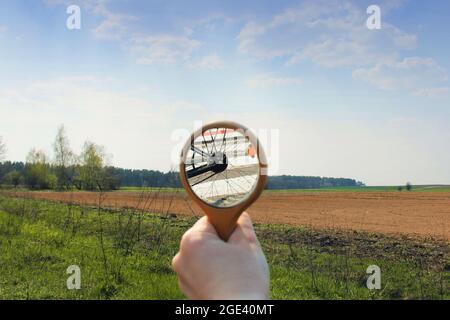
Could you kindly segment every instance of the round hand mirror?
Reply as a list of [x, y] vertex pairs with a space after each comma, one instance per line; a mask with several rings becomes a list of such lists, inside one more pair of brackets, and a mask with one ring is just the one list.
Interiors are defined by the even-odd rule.
[[202, 209], [208, 217], [209, 221], [214, 225], [220, 237], [226, 241], [234, 230], [238, 216], [258, 198], [264, 188], [267, 178], [267, 165], [264, 152], [256, 136], [248, 128], [233, 122], [216, 122], [204, 126], [192, 134], [182, 150], [180, 166], [180, 175], [182, 183], [188, 194]]

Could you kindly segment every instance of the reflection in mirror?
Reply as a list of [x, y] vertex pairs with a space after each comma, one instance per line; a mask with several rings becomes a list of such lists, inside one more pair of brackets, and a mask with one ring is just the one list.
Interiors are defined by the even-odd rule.
[[244, 201], [251, 193], [254, 189], [257, 183], [259, 175], [259, 162], [257, 154], [257, 146], [254, 146], [243, 131], [229, 128], [213, 128], [205, 131], [192, 141], [185, 160], [185, 168], [187, 180], [193, 192], [202, 200], [211, 206], [224, 208], [234, 206]]

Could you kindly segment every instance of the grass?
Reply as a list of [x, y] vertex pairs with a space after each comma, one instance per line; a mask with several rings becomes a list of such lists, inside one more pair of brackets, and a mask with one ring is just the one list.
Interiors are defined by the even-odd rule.
[[[97, 208], [25, 199], [18, 199], [0, 195], [0, 299], [184, 299], [177, 285], [177, 279], [170, 266], [170, 261], [178, 249], [180, 237], [194, 222], [195, 218], [184, 218], [166, 215], [142, 214], [132, 210], [107, 210], [101, 208], [101, 196]], [[449, 244], [434, 241], [420, 242], [406, 238], [400, 239], [376, 235], [273, 225], [256, 225], [257, 233], [267, 257], [271, 272], [271, 295], [276, 299], [450, 299], [449, 285], [450, 275]], [[373, 263], [382, 269], [382, 290], [371, 291], [366, 288], [366, 268]], [[82, 290], [68, 290], [66, 286], [67, 275], [66, 270], [69, 265], [77, 265], [81, 267]]]

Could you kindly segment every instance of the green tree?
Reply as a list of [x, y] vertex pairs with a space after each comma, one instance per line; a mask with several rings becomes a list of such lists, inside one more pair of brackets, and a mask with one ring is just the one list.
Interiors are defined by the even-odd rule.
[[100, 188], [103, 190], [115, 190], [119, 189], [121, 184], [120, 182], [120, 178], [116, 173], [115, 175], [115, 171], [113, 167], [104, 167], [102, 171], [100, 184]]
[[14, 188], [16, 188], [21, 184], [22, 180], [22, 175], [17, 171], [15, 170], [8, 173], [4, 176], [3, 181], [5, 184], [14, 186]]
[[44, 151], [40, 150], [32, 149], [27, 156], [25, 167], [25, 184], [32, 189], [51, 189], [55, 188], [56, 184], [56, 177], [51, 171], [50, 165], [47, 156]]
[[105, 162], [105, 151], [103, 147], [92, 142], [86, 141], [83, 147], [82, 152], [80, 156], [80, 165], [78, 168], [78, 177], [81, 181], [83, 189], [90, 190], [95, 190], [101, 187], [101, 183], [104, 178], [103, 175], [103, 169]]
[[412, 184], [409, 182], [407, 182], [405, 188], [406, 186], [406, 190], [408, 191], [411, 191], [412, 189]]
[[55, 171], [57, 179], [57, 185], [58, 189], [68, 189], [71, 187], [74, 173], [73, 174], [75, 156], [70, 147], [70, 143], [68, 138], [66, 132], [64, 125], [61, 125], [58, 129], [53, 146], [55, 157], [54, 161], [55, 167]]

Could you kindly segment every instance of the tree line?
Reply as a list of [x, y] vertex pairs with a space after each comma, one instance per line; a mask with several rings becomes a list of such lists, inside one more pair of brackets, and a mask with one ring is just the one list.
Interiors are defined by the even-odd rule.
[[[33, 148], [29, 151], [25, 162], [14, 162], [8, 161], [2, 162], [6, 152], [6, 147], [0, 136], [0, 184], [15, 187], [23, 186], [35, 190], [51, 189], [56, 190], [85, 190], [89, 191], [100, 190], [106, 191], [119, 189], [121, 187], [166, 187], [175, 188], [182, 187], [177, 172], [164, 172], [152, 170], [137, 170], [120, 168], [108, 165], [108, 156], [104, 147], [89, 141], [84, 143], [81, 153], [77, 155], [72, 150], [64, 126], [59, 126], [53, 145], [53, 157], [48, 156], [44, 151]], [[330, 187], [351, 187], [365, 185], [353, 179], [320, 177], [298, 176], [280, 175], [282, 176], [269, 176], [266, 189], [308, 189]]]
[[269, 189], [313, 189], [333, 187], [350, 187], [365, 186], [362, 182], [347, 178], [332, 178], [328, 177], [306, 176], [300, 176], [283, 175], [279, 176], [269, 176], [266, 188]]
[[[0, 183], [16, 187], [21, 186], [25, 186], [31, 189], [37, 189], [41, 190], [45, 189], [66, 190], [72, 189], [85, 190], [108, 190], [117, 189], [120, 185], [120, 181], [114, 177], [111, 166], [107, 166], [107, 156], [104, 147], [89, 141], [84, 143], [81, 153], [77, 155], [72, 150], [64, 126], [59, 126], [53, 145], [53, 157], [50, 157], [45, 151], [32, 148], [27, 154], [25, 163], [21, 162], [12, 162], [8, 161], [0, 163]], [[4, 158], [6, 150], [4, 142], [0, 138], [0, 161]]]

